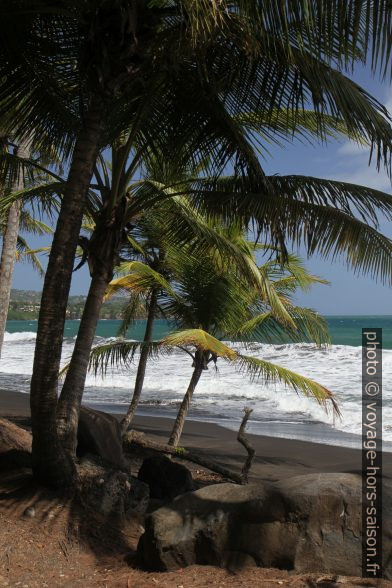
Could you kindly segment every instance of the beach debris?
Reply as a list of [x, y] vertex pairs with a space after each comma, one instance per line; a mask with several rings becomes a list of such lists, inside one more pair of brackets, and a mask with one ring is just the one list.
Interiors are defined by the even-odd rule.
[[254, 410], [248, 407], [244, 407], [244, 415], [238, 432], [237, 439], [244, 447], [247, 451], [248, 455], [246, 459], [241, 472], [242, 482], [244, 484], [248, 483], [248, 477], [249, 473], [255, 454], [255, 449], [249, 441], [245, 436], [245, 431], [248, 420], [253, 411]]
[[134, 431], [126, 433], [123, 438], [123, 441], [125, 452], [129, 451], [131, 454], [136, 448], [151, 449], [157, 452], [169, 455], [195, 463], [207, 469], [220, 475], [224, 478], [242, 485], [242, 476], [228, 469], [209, 458], [199, 455], [184, 448], [183, 452], [178, 453], [177, 449], [167, 444], [162, 444], [147, 438], [144, 434], [136, 435]]

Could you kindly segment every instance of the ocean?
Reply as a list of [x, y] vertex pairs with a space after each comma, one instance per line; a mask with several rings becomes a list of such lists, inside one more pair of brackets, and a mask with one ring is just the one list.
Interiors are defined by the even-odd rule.
[[[248, 428], [251, 433], [353, 447], [360, 447], [361, 418], [361, 328], [383, 328], [383, 438], [385, 450], [392, 452], [392, 316], [326, 316], [332, 339], [331, 347], [319, 349], [311, 344], [256, 344], [246, 351], [241, 343], [232, 343], [240, 351], [278, 364], [312, 378], [327, 387], [336, 394], [342, 414], [341, 420], [324, 411], [315, 400], [301, 396], [279, 384], [267, 383], [261, 380], [251, 382], [245, 374], [236, 372], [232, 366], [220, 360], [216, 367], [204, 372], [194, 395], [189, 418], [216, 423], [236, 431], [241, 421], [244, 407], [249, 405], [253, 410]], [[137, 414], [174, 418], [192, 373], [191, 357], [179, 351], [149, 362], [141, 403]], [[0, 367], [0, 388], [28, 392], [34, 353], [36, 321], [8, 321]], [[84, 398], [86, 404], [114, 412], [125, 412], [131, 396], [136, 368], [129, 370], [114, 369], [104, 377], [88, 374]], [[62, 363], [68, 360], [72, 352], [79, 321], [66, 321]], [[96, 343], [116, 336], [120, 321], [103, 320], [98, 323]], [[143, 335], [145, 321], [139, 320], [126, 335], [131, 339], [140, 340]], [[154, 336], [157, 340], [170, 331], [169, 324], [163, 320], [156, 320]]]

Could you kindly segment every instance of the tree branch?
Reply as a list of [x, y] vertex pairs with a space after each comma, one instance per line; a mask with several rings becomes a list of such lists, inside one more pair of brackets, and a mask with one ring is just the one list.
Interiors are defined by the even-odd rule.
[[248, 455], [241, 472], [242, 483], [248, 483], [248, 476], [255, 454], [255, 450], [249, 441], [245, 436], [245, 431], [248, 419], [253, 411], [254, 410], [245, 406], [244, 411], [244, 415], [238, 432], [237, 439], [244, 447], [247, 451]]

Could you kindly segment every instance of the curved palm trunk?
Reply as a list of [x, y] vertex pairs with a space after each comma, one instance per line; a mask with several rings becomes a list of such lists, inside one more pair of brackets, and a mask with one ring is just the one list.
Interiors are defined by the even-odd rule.
[[194, 370], [187, 390], [182, 402], [173, 427], [172, 432], [169, 439], [168, 444], [175, 447], [178, 445], [189, 409], [190, 404], [192, 400], [193, 394], [201, 376], [203, 369], [203, 364], [202, 357], [196, 354]]
[[75, 466], [73, 462], [62, 448], [57, 436], [56, 423], [57, 389], [63, 337], [64, 324], [75, 255], [86, 201], [86, 197], [99, 147], [103, 113], [99, 102], [91, 105], [84, 119], [84, 125], [75, 144], [72, 160], [50, 253], [48, 267], [46, 272], [39, 316], [30, 397], [33, 439], [32, 454], [34, 475], [41, 483], [59, 487], [72, 485], [75, 481]]
[[[122, 434], [124, 435], [128, 429], [133, 418], [140, 399], [141, 394], [143, 387], [144, 381], [148, 358], [148, 347], [144, 346], [141, 350], [133, 394], [131, 402], [126, 415], [122, 420], [121, 423]], [[156, 290], [152, 290], [151, 296], [149, 304], [147, 320], [144, 338], [143, 341], [146, 343], [152, 341], [153, 326], [157, 303], [157, 294]]]
[[57, 429], [60, 440], [64, 449], [72, 456], [76, 456], [77, 434], [81, 402], [88, 368], [90, 353], [93, 342], [102, 304], [106, 290], [111, 278], [99, 275], [92, 278], [88, 294], [84, 308], [71, 360], [60, 396], [57, 408]]
[[[22, 201], [16, 201], [9, 209], [5, 231], [3, 238], [0, 266], [0, 357], [2, 349], [10, 298], [18, 237], [22, 205]], [[19, 173], [12, 190], [16, 192], [23, 189], [24, 185], [23, 173]], [[22, 142], [18, 148], [17, 153], [19, 157], [28, 157], [29, 151], [27, 145]]]

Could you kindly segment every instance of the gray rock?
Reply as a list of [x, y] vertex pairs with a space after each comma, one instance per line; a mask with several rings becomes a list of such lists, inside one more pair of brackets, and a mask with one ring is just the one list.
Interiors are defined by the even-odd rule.
[[147, 569], [160, 570], [171, 570], [194, 564], [224, 565], [227, 551], [245, 551], [237, 548], [237, 538], [243, 524], [255, 522], [268, 521], [284, 516], [283, 506], [278, 500], [272, 501], [274, 494], [271, 486], [257, 485], [240, 486], [229, 483], [207, 486], [195, 492], [185, 494], [177, 498], [167, 505], [153, 512], [146, 520], [146, 533], [141, 537], [138, 547], [138, 553], [142, 563]]
[[284, 499], [287, 512], [298, 521], [297, 527], [300, 531], [299, 539], [295, 553], [293, 566], [297, 572], [308, 572], [313, 571], [317, 561], [318, 570], [324, 572], [331, 572], [344, 575], [360, 575], [361, 567], [361, 530], [362, 526], [361, 511], [362, 481], [360, 475], [348, 474], [315, 474], [311, 475], [294, 477], [280, 483], [276, 486]]
[[171, 500], [177, 496], [193, 490], [194, 488], [192, 476], [189, 470], [183, 465], [175, 462], [164, 456], [153, 456], [144, 459], [138, 473], [138, 479], [148, 484], [150, 489], [150, 496], [152, 499], [167, 500]]
[[[194, 564], [209, 564], [230, 567], [229, 553], [244, 554], [238, 557], [238, 565], [254, 562], [260, 566], [307, 572], [331, 573], [352, 576], [361, 576], [361, 477], [353, 474], [319, 474], [294, 477], [275, 484], [257, 484], [242, 486], [227, 483], [209, 486], [195, 492], [186, 494], [150, 514], [146, 521], [146, 530], [138, 545], [138, 552], [141, 563], [146, 569], [161, 570], [171, 570]], [[384, 578], [392, 579], [391, 534], [392, 510], [391, 491], [385, 487], [383, 494], [383, 520]]]
[[28, 507], [24, 510], [23, 515], [27, 518], [34, 518], [36, 513], [35, 508], [33, 507]]
[[79, 457], [89, 454], [93, 454], [100, 457], [106, 462], [121, 468], [126, 468], [126, 462], [123, 454], [121, 432], [120, 424], [115, 417], [103, 412], [94, 410], [86, 407], [82, 407], [80, 413], [78, 429], [78, 440], [77, 453]]
[[148, 485], [140, 481], [129, 473], [106, 465], [102, 465], [94, 455], [89, 455], [84, 457], [79, 467], [80, 479], [80, 496], [83, 502], [87, 503], [88, 507], [106, 516], [117, 516], [121, 519], [126, 518], [136, 512], [141, 514], [145, 514], [149, 501], [149, 490]]

